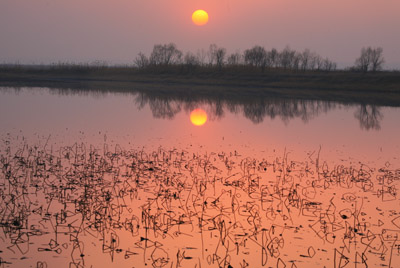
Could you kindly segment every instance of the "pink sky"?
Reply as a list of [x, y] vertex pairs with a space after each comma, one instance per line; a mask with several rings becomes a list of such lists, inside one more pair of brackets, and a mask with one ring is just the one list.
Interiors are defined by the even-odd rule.
[[[174, 42], [181, 50], [194, 52], [198, 49], [207, 49], [210, 43], [227, 48], [229, 53], [244, 50], [254, 45], [262, 45], [268, 49], [275, 48], [281, 50], [287, 45], [296, 50], [310, 49], [339, 63], [339, 66], [347, 66], [352, 64], [363, 46], [383, 46], [387, 68], [400, 68], [400, 0], [202, 0], [19, 0], [0, 0], [0, 62], [47, 63], [62, 61], [85, 62], [96, 60], [103, 60], [113, 63], [131, 63], [139, 51], [149, 54], [154, 44]], [[197, 9], [205, 9], [211, 18], [206, 26], [195, 26], [191, 21], [191, 13]]]

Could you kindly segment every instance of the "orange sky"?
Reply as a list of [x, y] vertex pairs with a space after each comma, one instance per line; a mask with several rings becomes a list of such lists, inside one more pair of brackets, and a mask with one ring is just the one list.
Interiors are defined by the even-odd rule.
[[[387, 67], [400, 67], [400, 31], [398, 27], [400, 23], [400, 0], [202, 0], [84, 0], [1, 0], [0, 5], [0, 62], [46, 63], [61, 61], [86, 62], [94, 60], [104, 60], [113, 63], [131, 63], [139, 51], [149, 54], [154, 44], [173, 42], [183, 51], [205, 49], [212, 43], [225, 47], [230, 52], [241, 51], [254, 45], [262, 45], [269, 49], [273, 47], [281, 50], [287, 45], [294, 49], [301, 50], [308, 48], [339, 63], [351, 65], [363, 46], [383, 46]], [[191, 13], [197, 9], [205, 9], [211, 18], [206, 26], [198, 27], [191, 22]]]

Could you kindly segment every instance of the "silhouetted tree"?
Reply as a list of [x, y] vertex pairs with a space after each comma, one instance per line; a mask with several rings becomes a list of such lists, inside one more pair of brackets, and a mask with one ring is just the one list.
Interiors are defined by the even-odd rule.
[[301, 55], [299, 52], [295, 52], [294, 56], [293, 57], [292, 63], [291, 65], [292, 69], [297, 70], [299, 70], [300, 69]]
[[224, 61], [226, 54], [226, 49], [224, 48], [220, 48], [215, 44], [211, 44], [209, 48], [208, 57], [209, 55], [209, 64], [212, 65], [215, 63], [216, 66], [221, 69], [224, 63]]
[[355, 65], [357, 69], [358, 69], [364, 72], [367, 72], [369, 68], [370, 64], [370, 58], [371, 48], [362, 48], [360, 57], [356, 59]]
[[288, 69], [293, 67], [293, 63], [295, 58], [296, 53], [297, 52], [289, 48], [288, 46], [280, 53], [279, 58], [279, 62], [281, 67], [285, 69]]
[[[266, 51], [264, 47], [260, 46], [255, 46], [249, 49], [245, 50], [242, 55], [238, 52], [230, 54], [226, 59], [226, 49], [213, 44], [210, 45], [208, 51], [204, 50], [198, 50], [196, 54], [188, 52], [183, 56], [182, 52], [178, 50], [175, 44], [172, 43], [163, 45], [159, 44], [154, 46], [149, 58], [140, 52], [133, 62], [139, 68], [144, 68], [150, 65], [155, 66], [162, 65], [164, 66], [182, 64], [189, 69], [193, 69], [197, 66], [203, 66], [207, 64], [210, 66], [217, 66], [220, 70], [226, 62], [230, 66], [235, 65], [244, 64], [263, 69], [274, 67], [280, 67], [284, 69], [297, 70], [315, 70], [330, 71], [336, 69], [336, 64], [327, 58], [323, 58], [317, 54], [307, 49], [300, 53], [287, 47], [280, 52], [275, 49], [271, 49], [271, 51]], [[382, 48], [373, 49], [369, 48], [362, 51], [362, 57], [356, 61], [361, 66], [366, 60], [367, 64], [366, 70], [372, 69], [373, 71], [381, 69], [383, 61], [382, 52]]]
[[269, 63], [269, 66], [272, 67], [276, 67], [279, 61], [279, 55], [278, 51], [274, 48], [272, 50], [267, 53], [267, 63]]
[[317, 70], [323, 70], [324, 61], [322, 57], [320, 55], [316, 55], [315, 57], [316, 67]]
[[317, 53], [312, 53], [310, 59], [308, 66], [308, 70], [315, 70], [316, 68], [317, 63], [319, 55], [315, 54]]
[[336, 63], [333, 62], [327, 58], [326, 57], [323, 61], [323, 67], [322, 67], [324, 71], [331, 71], [336, 69]]
[[134, 61], [135, 66], [136, 66], [141, 69], [142, 69], [148, 66], [149, 62], [149, 59], [141, 52], [139, 52], [139, 53], [135, 60]]
[[207, 52], [203, 49], [199, 49], [196, 54], [196, 56], [199, 62], [199, 64], [203, 66], [204, 64], [205, 66], [205, 60], [207, 56]]
[[216, 64], [219, 68], [223, 68], [221, 67], [223, 66], [226, 53], [226, 49], [224, 48], [218, 48], [215, 53], [216, 53]]
[[152, 52], [150, 56], [150, 64], [155, 65], [167, 65], [176, 64], [181, 62], [182, 55], [181, 51], [177, 49], [176, 45], [172, 43], [168, 44], [164, 44], [164, 45], [159, 44], [154, 46]]
[[362, 48], [360, 57], [356, 59], [355, 64], [355, 68], [359, 70], [364, 72], [371, 71], [377, 71], [382, 69], [384, 61], [383, 55], [383, 51], [382, 47], [374, 48], [369, 47], [365, 48], [366, 47]]
[[209, 47], [209, 49], [207, 53], [208, 60], [208, 64], [210, 65], [214, 65], [216, 61], [216, 55], [217, 45], [215, 44], [211, 44]]
[[381, 47], [377, 47], [379, 48], [372, 49], [370, 56], [371, 66], [371, 71], [378, 71], [382, 69], [384, 62], [385, 61], [383, 57], [383, 50]]
[[184, 57], [184, 63], [188, 70], [192, 70], [196, 68], [195, 67], [200, 65], [199, 59], [193, 53], [189, 52], [187, 52]]
[[309, 64], [312, 58], [312, 54], [310, 50], [309, 49], [305, 49], [300, 55], [300, 68], [304, 71], [309, 69]]
[[258, 46], [254, 46], [253, 48], [245, 50], [244, 55], [244, 57], [245, 63], [251, 65], [251, 66], [260, 67], [264, 70], [265, 66], [266, 68], [267, 53], [264, 47]]
[[227, 60], [227, 64], [230, 65], [239, 65], [241, 63], [241, 59], [242, 57], [240, 53], [236, 52], [237, 53], [233, 53], [228, 56]]

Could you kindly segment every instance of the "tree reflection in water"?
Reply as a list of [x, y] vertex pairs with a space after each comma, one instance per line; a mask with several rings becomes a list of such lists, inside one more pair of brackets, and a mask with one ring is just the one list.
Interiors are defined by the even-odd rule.
[[356, 104], [342, 104], [334, 102], [315, 100], [277, 99], [268, 99], [246, 100], [241, 101], [229, 99], [202, 99], [190, 98], [180, 99], [139, 93], [136, 97], [136, 103], [140, 109], [148, 104], [155, 118], [172, 119], [182, 110], [189, 112], [199, 106], [208, 106], [207, 112], [211, 120], [222, 119], [226, 110], [235, 114], [241, 114], [255, 124], [263, 122], [266, 117], [273, 119], [278, 117], [286, 123], [293, 119], [299, 118], [305, 123], [322, 114], [327, 113], [332, 110], [344, 107], [358, 107], [355, 113], [355, 117], [360, 123], [361, 129], [370, 130], [380, 130], [380, 121], [384, 118], [379, 107], [374, 105]]
[[[136, 108], [143, 109], [147, 104], [151, 110], [154, 117], [162, 119], [173, 119], [176, 115], [182, 111], [189, 112], [199, 106], [207, 106], [207, 113], [210, 120], [218, 120], [224, 117], [226, 111], [236, 114], [241, 114], [252, 122], [256, 124], [263, 122], [266, 117], [273, 119], [278, 117], [286, 123], [293, 119], [299, 118], [306, 123], [320, 115], [325, 114], [332, 110], [348, 107], [354, 107], [357, 109], [354, 115], [360, 124], [360, 128], [366, 130], [379, 130], [381, 121], [383, 117], [380, 106], [373, 105], [362, 103], [342, 103], [320, 100], [289, 99], [277, 98], [264, 98], [250, 97], [244, 98], [221, 95], [211, 96], [190, 96], [183, 94], [170, 94], [166, 91], [159, 92], [151, 90], [146, 91], [125, 91], [117, 93], [134, 96]], [[68, 95], [91, 95], [97, 97], [105, 96], [108, 94], [113, 94], [113, 91], [87, 89], [83, 90], [75, 89], [51, 89], [55, 94]]]
[[380, 128], [380, 122], [383, 118], [383, 116], [380, 111], [380, 108], [375, 106], [369, 105], [360, 105], [357, 109], [355, 113], [355, 117], [359, 120], [361, 129], [367, 129], [365, 130], [374, 129], [379, 130]]

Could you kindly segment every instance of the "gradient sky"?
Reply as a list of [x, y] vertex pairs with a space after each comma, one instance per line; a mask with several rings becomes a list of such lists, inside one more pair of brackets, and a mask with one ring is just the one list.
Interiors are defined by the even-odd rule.
[[[138, 52], [150, 53], [154, 44], [175, 42], [180, 50], [195, 52], [199, 49], [207, 49], [211, 42], [228, 49], [228, 53], [242, 51], [255, 45], [261, 45], [269, 49], [274, 47], [280, 50], [287, 45], [296, 50], [310, 49], [337, 62], [341, 67], [352, 64], [363, 46], [383, 46], [387, 68], [400, 68], [400, 0], [202, 0], [33, 0], [0, 0], [0, 62], [13, 63], [18, 61], [22, 63], [49, 63], [61, 61], [84, 62], [103, 60], [113, 64], [132, 63]], [[211, 18], [206, 26], [195, 26], [191, 20], [191, 13], [197, 9], [205, 9]]]

